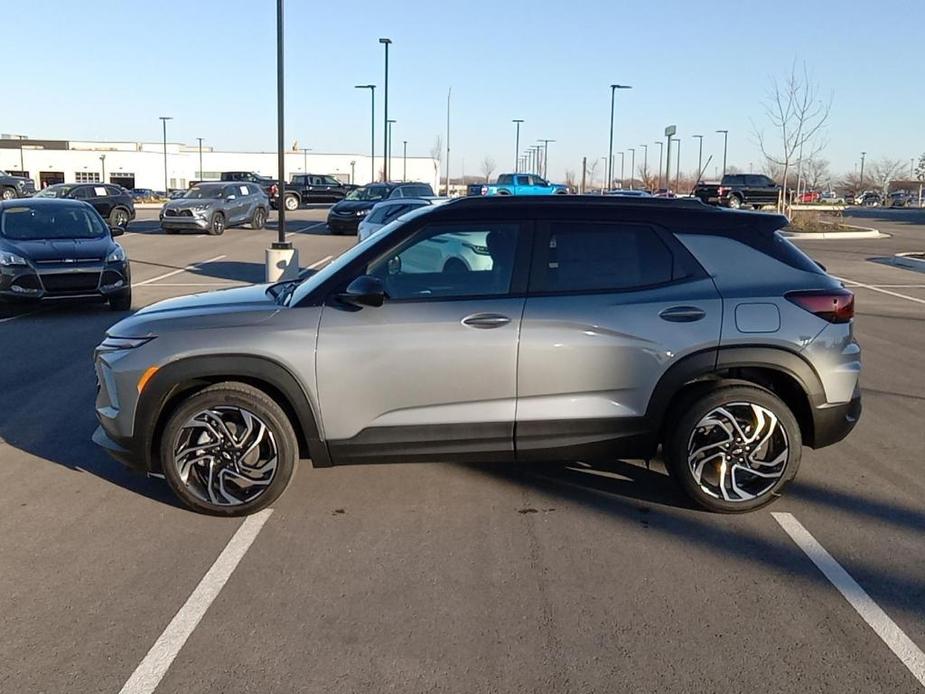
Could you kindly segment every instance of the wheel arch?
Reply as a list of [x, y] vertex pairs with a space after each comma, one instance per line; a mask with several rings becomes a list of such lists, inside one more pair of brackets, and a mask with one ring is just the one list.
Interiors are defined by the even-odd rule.
[[812, 448], [815, 443], [815, 410], [826, 401], [821, 380], [810, 363], [795, 352], [772, 346], [750, 347], [711, 348], [685, 357], [666, 371], [659, 380], [650, 399], [646, 414], [651, 430], [657, 432], [659, 442], [664, 440], [664, 428], [676, 418], [672, 413], [710, 389], [720, 384], [745, 384], [756, 385], [772, 392], [790, 408], [799, 424], [804, 443]]
[[213, 384], [228, 381], [245, 383], [261, 390], [278, 403], [290, 420], [298, 440], [300, 457], [311, 457], [314, 466], [321, 467], [331, 465], [327, 447], [322, 438], [315, 407], [305, 390], [288, 368], [268, 358], [241, 354], [209, 355], [184, 358], [161, 367], [148, 382], [136, 408], [135, 419], [136, 435], [140, 434], [146, 466], [150, 471], [160, 470], [158, 442], [171, 414], [186, 397]]

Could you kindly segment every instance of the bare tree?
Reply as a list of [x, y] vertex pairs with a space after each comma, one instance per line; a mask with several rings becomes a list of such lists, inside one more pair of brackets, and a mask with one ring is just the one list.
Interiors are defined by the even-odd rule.
[[494, 159], [490, 156], [486, 155], [483, 159], [481, 165], [481, 172], [484, 176], [486, 184], [490, 181], [491, 174], [492, 174], [496, 167], [496, 163]]
[[430, 150], [430, 154], [433, 160], [433, 164], [435, 172], [435, 177], [437, 184], [437, 188], [439, 188], [439, 177], [440, 165], [442, 160], [443, 142], [442, 137], [439, 133], [435, 138], [434, 144]]
[[829, 168], [829, 161], [820, 157], [814, 157], [807, 161], [804, 168], [804, 178], [807, 188], [811, 190], [819, 190], [824, 186], [828, 186], [831, 179], [831, 174]]
[[[595, 187], [594, 182], [595, 174], [597, 167], [601, 162], [603, 160], [597, 159], [589, 160], [586, 167], [587, 180], [587, 184], [590, 189], [593, 189]], [[602, 181], [603, 184], [603, 178]]]
[[642, 183], [642, 187], [646, 190], [651, 191], [655, 191], [658, 184], [658, 174], [650, 168], [647, 170], [640, 165], [637, 170], [639, 179]]
[[882, 158], [870, 165], [869, 174], [870, 180], [878, 187], [884, 196], [888, 195], [890, 184], [899, 172], [904, 166], [904, 161], [886, 158]]
[[838, 184], [839, 188], [848, 193], [856, 193], [861, 191], [861, 180], [859, 174], [856, 172], [852, 172], [844, 175], [839, 179]]
[[761, 168], [763, 173], [779, 183], [783, 180], [783, 166], [767, 158]]
[[792, 166], [816, 157], [826, 145], [820, 136], [830, 114], [831, 97], [826, 101], [819, 97], [819, 86], [812, 82], [805, 63], [800, 71], [794, 61], [789, 75], [783, 83], [773, 78], [767, 95], [763, 102], [765, 114], [775, 133], [774, 138], [768, 138], [761, 129], [754, 127], [755, 135], [761, 150], [766, 159], [782, 168], [781, 177], [782, 191], [778, 207], [783, 208]]
[[568, 187], [570, 191], [575, 191], [577, 183], [576, 172], [572, 169], [570, 169], [565, 171], [565, 183]]

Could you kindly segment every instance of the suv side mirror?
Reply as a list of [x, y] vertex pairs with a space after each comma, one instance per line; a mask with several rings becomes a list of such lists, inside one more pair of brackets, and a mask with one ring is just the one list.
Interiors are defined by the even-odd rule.
[[338, 299], [347, 304], [359, 307], [365, 306], [374, 307], [382, 307], [385, 297], [385, 292], [381, 279], [368, 275], [361, 275], [351, 282], [344, 293], [337, 295]]
[[234, 194], [230, 194], [225, 197], [225, 201], [232, 201], [236, 199], [236, 197]]
[[120, 236], [125, 233], [125, 228], [121, 226], [110, 226], [110, 232], [112, 237]]

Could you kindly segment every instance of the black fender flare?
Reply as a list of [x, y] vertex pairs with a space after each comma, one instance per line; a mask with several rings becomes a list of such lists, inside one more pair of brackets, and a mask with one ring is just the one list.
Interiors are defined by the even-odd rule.
[[301, 445], [308, 449], [314, 466], [325, 467], [331, 464], [327, 447], [321, 436], [317, 407], [299, 381], [288, 368], [268, 358], [245, 354], [223, 354], [194, 356], [173, 361], [159, 368], [146, 384], [136, 407], [134, 422], [136, 439], [140, 440], [145, 463], [149, 471], [158, 469], [156, 438], [164, 424], [165, 407], [181, 394], [215, 382], [239, 380], [258, 386], [268, 386], [284, 401], [277, 403], [288, 413]]

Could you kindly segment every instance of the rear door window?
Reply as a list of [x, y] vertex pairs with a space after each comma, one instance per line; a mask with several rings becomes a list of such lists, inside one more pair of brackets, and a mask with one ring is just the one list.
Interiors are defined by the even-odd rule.
[[611, 222], [554, 221], [541, 224], [536, 239], [533, 268], [530, 279], [530, 292], [536, 293], [600, 292], [630, 290], [663, 284], [678, 278], [684, 273], [676, 269], [673, 254], [652, 227]]

